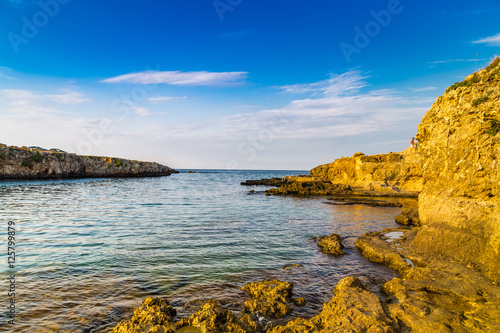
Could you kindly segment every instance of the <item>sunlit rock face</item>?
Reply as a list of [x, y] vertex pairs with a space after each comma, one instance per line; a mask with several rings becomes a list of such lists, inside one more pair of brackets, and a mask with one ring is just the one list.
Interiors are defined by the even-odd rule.
[[496, 281], [500, 278], [500, 236], [499, 203], [500, 173], [499, 168], [500, 146], [500, 58], [485, 69], [469, 76], [465, 80], [450, 87], [434, 104], [424, 117], [419, 127], [417, 136], [422, 162], [423, 182], [423, 190], [419, 198], [420, 223], [424, 226], [413, 242], [413, 249], [424, 253], [447, 256], [481, 270]]
[[345, 157], [338, 159], [331, 163], [319, 166], [311, 170], [311, 175], [327, 180], [337, 184], [348, 184], [352, 186], [362, 188], [366, 191], [390, 192], [399, 191], [421, 191], [422, 187], [422, 178], [420, 160], [418, 150], [412, 150], [410, 148], [400, 153], [394, 153], [375, 155], [365, 155], [361, 153], [357, 153], [350, 157]]

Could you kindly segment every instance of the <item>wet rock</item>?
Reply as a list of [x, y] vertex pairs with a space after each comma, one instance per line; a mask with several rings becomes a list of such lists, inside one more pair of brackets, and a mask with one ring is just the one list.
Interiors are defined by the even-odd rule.
[[307, 301], [302, 297], [300, 297], [298, 298], [293, 301], [296, 306], [302, 307], [306, 305], [307, 303]]
[[254, 332], [258, 331], [261, 327], [261, 325], [257, 324], [259, 323], [255, 321], [247, 314], [243, 314], [239, 320], [237, 322], [239, 326], [247, 332]]
[[402, 212], [399, 216], [398, 214], [395, 219], [396, 223], [407, 226], [420, 226], [420, 222], [418, 210], [417, 208], [403, 208]]
[[344, 247], [342, 243], [341, 237], [337, 234], [334, 233], [329, 236], [320, 237], [320, 239], [317, 245], [321, 250], [323, 253], [333, 255], [342, 255], [346, 253], [343, 250]]
[[169, 333], [175, 332], [172, 328], [173, 318], [176, 314], [176, 310], [170, 306], [168, 302], [157, 297], [149, 297], [142, 302], [140, 307], [135, 310], [134, 314], [130, 320], [123, 321], [116, 326], [113, 330], [113, 333], [139, 333], [146, 332]]
[[309, 320], [301, 318], [298, 318], [289, 322], [284, 326], [277, 326], [267, 331], [267, 333], [304, 333], [321, 332], [317, 328], [317, 326]]
[[[439, 258], [431, 254], [422, 256], [414, 252], [411, 245], [413, 240], [420, 232], [420, 228], [394, 228], [378, 233], [369, 233], [360, 238], [361, 242], [362, 253], [370, 259], [392, 267], [399, 270], [400, 276], [384, 284], [383, 291], [389, 295], [387, 307], [389, 315], [399, 322], [403, 332], [495, 332], [500, 331], [500, 287], [496, 286], [491, 280], [472, 268], [443, 257]], [[404, 264], [401, 259], [405, 260], [408, 265]], [[412, 261], [418, 265], [413, 266]]]
[[391, 316], [398, 319], [403, 325], [413, 332], [500, 332], [500, 297], [499, 288], [492, 285], [488, 279], [474, 271], [455, 263], [439, 263], [428, 267], [417, 267], [407, 270], [401, 278], [396, 278], [384, 284], [383, 289], [390, 297], [391, 302], [387, 305]]
[[363, 198], [347, 197], [349, 198], [341, 197], [337, 197], [333, 198], [329, 198], [330, 202], [325, 202], [326, 204], [339, 205], [349, 205], [360, 204], [373, 207], [400, 207], [403, 205], [398, 202], [392, 202], [380, 200], [376, 200], [368, 198]]
[[289, 271], [293, 269], [294, 268], [299, 268], [303, 266], [299, 264], [290, 264], [283, 267], [284, 270]]
[[310, 196], [323, 195], [339, 195], [343, 196], [352, 194], [352, 190], [349, 185], [341, 184], [334, 184], [329, 181], [319, 180], [312, 181], [297, 181], [287, 184], [282, 185], [277, 189], [268, 189], [265, 194], [282, 195]]
[[300, 318], [290, 322], [284, 326], [278, 326], [267, 332], [269, 333], [279, 333], [340, 332], [385, 332], [390, 333], [398, 331], [398, 324], [384, 311], [384, 306], [378, 297], [364, 288], [361, 282], [356, 277], [346, 277], [338, 283], [335, 289], [335, 295], [330, 302], [324, 304], [322, 312], [310, 320]]
[[245, 285], [242, 289], [248, 292], [252, 298], [252, 299], [245, 302], [244, 306], [246, 311], [253, 313], [258, 313], [267, 317], [276, 318], [281, 318], [293, 310], [292, 306], [290, 304], [292, 297], [293, 284], [289, 282], [273, 279], [275, 280], [266, 280], [259, 282], [255, 282]]
[[376, 233], [368, 233], [357, 239], [355, 245], [367, 259], [387, 266], [395, 270], [400, 272], [412, 266], [409, 262], [407, 262], [403, 256], [387, 241], [387, 237], [384, 237], [384, 232], [380, 232]]
[[275, 178], [266, 179], [254, 180], [248, 180], [244, 182], [241, 182], [241, 185], [248, 186], [264, 185], [265, 186], [280, 186], [286, 183], [282, 178], [275, 177]]
[[[177, 328], [188, 326], [191, 326], [199, 329], [203, 333], [240, 333], [251, 332], [257, 329], [257, 324], [249, 317], [244, 315], [238, 322], [235, 316], [230, 310], [225, 308], [217, 301], [211, 300], [202, 305], [201, 309], [197, 312], [193, 314], [187, 319], [181, 320], [176, 325]], [[243, 325], [246, 329], [242, 329]]]

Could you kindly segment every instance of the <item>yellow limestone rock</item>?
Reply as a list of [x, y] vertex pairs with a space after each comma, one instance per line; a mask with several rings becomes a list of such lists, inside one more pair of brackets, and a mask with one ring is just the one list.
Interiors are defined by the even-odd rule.
[[414, 240], [413, 247], [417, 252], [447, 257], [482, 270], [495, 281], [500, 281], [500, 133], [500, 57], [487, 68], [469, 76], [465, 80], [450, 87], [434, 104], [424, 117], [419, 127], [417, 138], [420, 143], [424, 184], [424, 188], [419, 198], [419, 207], [420, 221], [423, 227]]

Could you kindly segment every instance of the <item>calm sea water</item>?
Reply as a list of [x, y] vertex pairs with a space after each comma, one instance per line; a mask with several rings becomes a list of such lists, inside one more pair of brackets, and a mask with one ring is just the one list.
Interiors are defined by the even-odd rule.
[[[266, 278], [281, 278], [295, 283], [295, 297], [305, 297], [309, 305], [294, 312], [291, 316], [311, 316], [319, 312], [322, 304], [331, 298], [335, 284], [346, 275], [360, 276], [375, 292], [384, 279], [392, 278], [393, 272], [381, 266], [368, 262], [354, 248], [354, 239], [366, 232], [395, 226], [394, 219], [401, 209], [326, 205], [324, 198], [308, 199], [266, 196], [261, 193], [250, 195], [249, 190], [263, 191], [266, 187], [243, 187], [240, 181], [306, 173], [285, 171], [228, 171], [204, 170], [197, 173], [183, 173], [161, 178], [61, 180], [45, 181], [18, 181], [0, 182], [0, 197], [1, 247], [5, 254], [7, 221], [15, 221], [17, 230], [16, 295], [16, 317], [14, 326], [7, 324], [7, 255], [2, 255], [0, 265], [1, 291], [0, 330], [12, 332], [108, 332], [148, 295], [166, 295], [183, 316], [183, 306], [187, 301], [217, 298], [234, 311], [240, 311], [245, 294], [240, 289], [245, 283]], [[344, 236], [348, 254], [341, 257], [332, 257], [320, 253], [311, 238], [334, 232]], [[302, 265], [285, 271], [285, 265]]]

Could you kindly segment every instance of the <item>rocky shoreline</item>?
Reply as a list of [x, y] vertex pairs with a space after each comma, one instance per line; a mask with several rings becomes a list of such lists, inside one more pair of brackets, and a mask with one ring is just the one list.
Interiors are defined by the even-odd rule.
[[[112, 332], [257, 332], [280, 333], [345, 332], [422, 332], [500, 332], [500, 205], [499, 196], [500, 122], [500, 57], [484, 69], [451, 86], [435, 103], [423, 119], [418, 131], [419, 151], [407, 150], [403, 152], [369, 156], [359, 153], [313, 169], [310, 175], [246, 182], [242, 185], [264, 185], [278, 187], [265, 191], [269, 195], [330, 196], [334, 201], [352, 204], [373, 204], [382, 198], [418, 198], [418, 207], [404, 207], [396, 220], [402, 227], [367, 233], [357, 239], [355, 245], [358, 251], [370, 261], [389, 267], [398, 273], [397, 277], [384, 283], [381, 288], [386, 298], [381, 298], [367, 288], [357, 277], [347, 276], [337, 284], [332, 299], [323, 305], [322, 311], [311, 318], [297, 318], [281, 325], [272, 320], [285, 316], [303, 302], [293, 299], [293, 285], [286, 281], [272, 280], [260, 281], [242, 286], [252, 298], [245, 303], [243, 314], [237, 316], [214, 300], [201, 304], [189, 318], [174, 322], [174, 313], [166, 301], [148, 298], [130, 320], [124, 320]], [[318, 250], [336, 256], [343, 254], [342, 235], [332, 235], [318, 238]]]
[[96, 156], [85, 156], [68, 153], [58, 150], [47, 150], [39, 148], [31, 148], [0, 145], [0, 179], [48, 179], [81, 178], [124, 177], [146, 177], [167, 176], [178, 172], [171, 168], [154, 162], [144, 162], [132, 160], [108, 157]]

